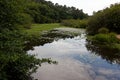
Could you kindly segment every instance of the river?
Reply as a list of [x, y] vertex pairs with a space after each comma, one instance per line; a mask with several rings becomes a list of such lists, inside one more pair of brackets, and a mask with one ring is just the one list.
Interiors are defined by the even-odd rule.
[[[110, 50], [108, 51], [107, 49], [103, 51], [98, 48], [96, 48], [89, 44], [89, 43], [86, 39], [86, 35], [83, 30], [82, 32], [80, 29], [81, 34], [73, 37], [69, 37], [62, 39], [63, 38], [53, 40], [51, 43], [45, 43], [44, 45], [34, 46], [34, 48], [33, 50], [29, 50], [28, 53], [31, 54], [36, 55], [37, 58], [50, 58], [58, 62], [58, 64], [49, 64], [45, 63], [37, 70], [38, 71], [31, 76], [34, 76], [36, 79], [41, 80], [120, 80], [120, 63], [119, 65], [120, 60], [120, 56], [114, 53], [118, 53]], [[65, 30], [64, 28], [63, 30]]]

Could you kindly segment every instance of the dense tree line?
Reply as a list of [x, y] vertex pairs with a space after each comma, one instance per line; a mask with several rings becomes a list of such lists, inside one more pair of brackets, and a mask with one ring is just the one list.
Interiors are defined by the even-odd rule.
[[33, 19], [34, 22], [37, 23], [48, 23], [55, 22], [59, 22], [64, 19], [83, 19], [89, 16], [83, 12], [84, 11], [78, 9], [74, 7], [68, 7], [65, 5], [63, 6], [56, 3], [56, 4], [51, 3], [53, 2], [42, 0], [32, 0], [31, 3], [30, 1], [28, 5], [27, 3], [27, 7], [25, 11], [25, 12], [30, 15]]
[[30, 75], [37, 69], [37, 67], [41, 65], [41, 63], [46, 62], [52, 63], [50, 62], [53, 62], [49, 59], [36, 59], [35, 56], [27, 54], [25, 50], [24, 49], [24, 45], [26, 36], [20, 31], [18, 27], [21, 26], [29, 26], [31, 22], [31, 17], [27, 14], [24, 12], [26, 8], [26, 3], [29, 1], [25, 0], [0, 0], [0, 80], [28, 80], [30, 79]]
[[93, 14], [93, 15], [88, 21], [88, 26], [87, 30], [88, 34], [92, 34], [93, 35], [99, 33], [99, 29], [101, 28], [105, 28], [109, 29], [110, 32], [120, 33], [120, 4], [119, 3], [115, 3], [117, 4], [112, 5], [109, 7], [103, 10], [101, 10]]

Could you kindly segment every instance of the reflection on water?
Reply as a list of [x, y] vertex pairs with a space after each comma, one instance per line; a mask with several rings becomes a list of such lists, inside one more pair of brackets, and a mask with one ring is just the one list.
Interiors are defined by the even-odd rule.
[[[99, 47], [96, 47], [92, 45], [88, 42], [86, 41], [85, 34], [81, 34], [83, 35], [72, 38], [60, 39], [56, 41], [55, 40], [51, 43], [47, 43], [42, 46], [38, 46], [34, 47], [34, 50], [29, 50], [28, 53], [31, 54], [36, 54], [36, 57], [41, 58], [51, 58], [54, 60], [58, 61], [58, 65], [43, 64], [38, 70], [37, 73], [33, 74], [33, 76], [39, 80], [120, 80], [120, 68], [119, 64], [120, 60], [119, 56], [116, 54], [118, 52], [114, 51], [106, 50], [104, 54], [104, 52], [102, 52], [102, 48], [100, 51]], [[89, 46], [90, 45], [92, 46]]]
[[[34, 46], [45, 45], [43, 44], [54, 42], [52, 41], [57, 40], [62, 38], [63, 39], [68, 38], [72, 38], [76, 35], [80, 34], [81, 30], [72, 28], [57, 28], [49, 31], [45, 31], [41, 33], [41, 37], [37, 37], [37, 38], [33, 36], [32, 39], [28, 39], [28, 41], [26, 41], [25, 46], [25, 51], [32, 49], [33, 49]], [[67, 31], [68, 29], [71, 30], [72, 33], [71, 33]], [[74, 33], [72, 32], [75, 31]], [[83, 33], [83, 30], [82, 31]]]
[[88, 41], [87, 42], [86, 46], [88, 50], [92, 52], [92, 55], [94, 53], [95, 54], [102, 57], [104, 59], [105, 59], [112, 64], [113, 63], [115, 63], [120, 64], [120, 51], [117, 49], [110, 49], [110, 48], [99, 45], [92, 43], [94, 42]]

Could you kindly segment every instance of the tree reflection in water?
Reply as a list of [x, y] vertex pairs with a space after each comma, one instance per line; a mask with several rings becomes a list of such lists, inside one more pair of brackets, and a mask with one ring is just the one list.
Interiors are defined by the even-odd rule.
[[[106, 60], [110, 63], [112, 64], [115, 63], [120, 64], [120, 50], [116, 49], [112, 49], [108, 47], [107, 47], [104, 45], [100, 45], [93, 42], [89, 40], [86, 40], [86, 47], [88, 51], [91, 51], [91, 53], [101, 56], [101, 58]], [[112, 46], [112, 45], [111, 44], [111, 46]]]

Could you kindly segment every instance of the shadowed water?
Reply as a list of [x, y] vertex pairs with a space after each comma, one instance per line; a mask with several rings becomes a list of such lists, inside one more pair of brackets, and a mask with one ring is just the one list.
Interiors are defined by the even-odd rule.
[[[41, 80], [120, 80], [120, 66], [119, 64], [120, 60], [120, 56], [116, 53], [119, 53], [113, 50], [109, 51], [111, 52], [105, 50], [102, 52], [102, 48], [100, 51], [100, 48], [97, 48], [88, 42], [86, 40], [85, 34], [82, 33], [82, 35], [71, 38], [60, 39], [56, 41], [55, 39], [52, 43], [47, 43], [41, 46], [36, 46], [35, 45], [34, 50], [29, 50], [28, 53], [31, 54], [36, 54], [36, 57], [39, 58], [51, 58], [54, 60], [58, 61], [58, 64], [56, 65], [52, 64], [48, 64], [46, 63], [42, 65], [43, 66], [39, 68], [36, 73], [31, 76], [34, 76], [36, 79]], [[102, 54], [100, 53], [106, 52], [108, 54]], [[110, 52], [110, 56], [109, 54]], [[111, 55], [112, 53], [112, 57]]]

